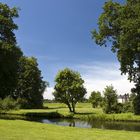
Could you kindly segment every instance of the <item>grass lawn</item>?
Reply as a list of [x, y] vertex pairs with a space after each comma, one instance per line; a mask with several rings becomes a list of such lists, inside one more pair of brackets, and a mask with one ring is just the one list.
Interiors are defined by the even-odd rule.
[[35, 122], [31, 122], [20, 120], [0, 120], [0, 140], [140, 140], [140, 133], [138, 132], [119, 131], [111, 130], [90, 129], [82, 128], [76, 128], [59, 126], [47, 124], [43, 124]]
[[15, 110], [7, 112], [5, 113], [9, 114], [13, 114], [16, 115], [16, 114], [20, 115], [31, 116], [40, 116], [51, 117], [55, 117], [57, 114], [58, 118], [59, 116], [64, 117], [69, 117], [92, 120], [100, 120], [117, 121], [136, 121], [140, 122], [140, 116], [132, 114], [134, 113], [130, 113], [112, 114], [104, 114], [101, 108], [94, 109], [92, 108], [90, 103], [78, 103], [76, 107], [76, 112], [78, 113], [74, 114], [70, 113], [68, 109], [65, 104], [57, 103], [45, 103], [44, 106], [47, 109], [33, 109], [19, 110]]

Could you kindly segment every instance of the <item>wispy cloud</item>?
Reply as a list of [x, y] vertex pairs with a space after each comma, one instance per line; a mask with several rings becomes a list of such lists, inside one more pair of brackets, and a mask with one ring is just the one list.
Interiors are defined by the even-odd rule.
[[119, 64], [117, 63], [107, 63], [95, 62], [90, 64], [84, 65], [80, 65], [76, 67], [80, 70], [81, 68], [81, 74], [83, 78], [85, 81], [85, 86], [88, 92], [87, 94], [87, 98], [93, 90], [97, 90], [102, 92], [107, 85], [113, 85], [116, 90], [117, 88], [118, 94], [124, 94], [130, 92], [132, 87], [134, 86], [134, 84], [129, 82], [126, 75], [121, 75], [121, 73], [119, 69]]

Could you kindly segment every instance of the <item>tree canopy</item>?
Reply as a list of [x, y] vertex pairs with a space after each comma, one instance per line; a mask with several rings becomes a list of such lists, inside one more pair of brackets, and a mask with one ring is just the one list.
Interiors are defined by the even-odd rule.
[[90, 96], [89, 99], [89, 100], [94, 108], [95, 108], [101, 105], [102, 100], [101, 93], [98, 91], [93, 91]]
[[70, 112], [75, 112], [75, 106], [77, 102], [82, 100], [86, 93], [86, 88], [85, 90], [83, 83], [84, 85], [84, 81], [81, 77], [79, 73], [68, 68], [66, 68], [63, 70], [58, 72], [58, 73], [55, 79], [56, 84], [54, 89], [55, 89], [54, 93], [53, 94], [56, 100], [66, 104], [69, 108]]
[[121, 68], [122, 73], [126, 74], [127, 72], [129, 75], [129, 79], [133, 81], [137, 73], [137, 67], [136, 62], [138, 58], [137, 59], [137, 54], [139, 54], [140, 52], [140, 37], [139, 39], [140, 33], [140, 1], [138, 0], [126, 0], [126, 4], [122, 5], [116, 2], [111, 2], [113, 1], [106, 2], [103, 8], [104, 12], [100, 15], [98, 25], [99, 26], [99, 30], [98, 31], [94, 30], [93, 33], [93, 38], [95, 39], [96, 43], [102, 46], [103, 45], [108, 45], [108, 41], [112, 44], [111, 47], [112, 51], [117, 53], [117, 56], [119, 61], [121, 65], [120, 70]]
[[18, 12], [16, 8], [11, 8], [11, 9], [5, 4], [0, 3], [0, 97], [3, 98], [4, 98], [9, 95], [12, 94], [16, 86], [17, 82], [17, 73], [19, 66], [19, 60], [22, 55], [22, 53], [20, 49], [16, 46], [16, 39], [14, 31], [15, 30], [19, 27], [14, 23], [13, 19], [17, 17], [18, 17]]
[[20, 69], [18, 77], [18, 84], [15, 92], [14, 97], [19, 98], [26, 100], [26, 108], [41, 108], [43, 105], [43, 93], [46, 87], [46, 85], [45, 81], [43, 81], [41, 76], [41, 72], [38, 68], [38, 64], [36, 59], [34, 57], [28, 58], [30, 57], [22, 57], [20, 60]]

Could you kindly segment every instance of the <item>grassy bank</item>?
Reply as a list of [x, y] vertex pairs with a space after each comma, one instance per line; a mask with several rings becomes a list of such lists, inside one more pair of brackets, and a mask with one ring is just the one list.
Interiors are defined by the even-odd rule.
[[89, 103], [81, 103], [77, 104], [76, 108], [76, 112], [78, 113], [74, 114], [70, 113], [68, 109], [64, 104], [56, 103], [48, 103], [43, 105], [47, 109], [36, 109], [16, 110], [5, 112], [7, 114], [26, 116], [33, 116], [40, 117], [53, 118], [57, 117], [57, 118], [61, 117], [68, 118], [88, 119], [89, 120], [99, 120], [116, 121], [129, 121], [140, 122], [140, 116], [132, 114], [134, 113], [130, 113], [112, 114], [104, 114], [102, 110], [103, 109], [93, 109]]
[[117, 131], [94, 129], [75, 128], [59, 126], [52, 125], [48, 124], [44, 124], [33, 122], [24, 121], [20, 120], [0, 120], [0, 140], [67, 140], [83, 140], [81, 139], [88, 140], [139, 140], [140, 138], [140, 133], [138, 132], [129, 132], [128, 134], [128, 131]]

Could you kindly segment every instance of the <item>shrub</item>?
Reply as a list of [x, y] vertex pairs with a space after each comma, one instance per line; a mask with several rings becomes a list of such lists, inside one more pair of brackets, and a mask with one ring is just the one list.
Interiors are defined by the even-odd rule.
[[29, 105], [27, 100], [22, 98], [18, 98], [17, 101], [17, 105], [18, 105], [20, 109], [25, 109], [29, 108]]
[[123, 109], [122, 112], [125, 113], [129, 112], [133, 112], [133, 106], [131, 101], [127, 102], [126, 101], [123, 105]]
[[6, 110], [6, 111], [14, 109], [18, 109], [19, 108], [16, 100], [15, 100], [11, 97], [9, 96], [5, 98], [2, 100], [1, 98], [0, 103], [0, 109], [2, 110]]
[[115, 114], [116, 113], [122, 113], [123, 109], [123, 104], [121, 103], [117, 103], [116, 108]]

